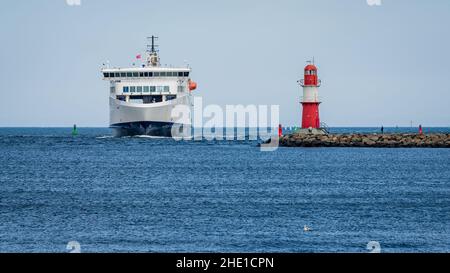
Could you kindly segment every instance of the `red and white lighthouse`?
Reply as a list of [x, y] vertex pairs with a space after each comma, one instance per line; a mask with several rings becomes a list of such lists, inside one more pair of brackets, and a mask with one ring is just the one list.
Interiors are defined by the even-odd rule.
[[310, 64], [305, 67], [304, 72], [304, 79], [299, 81], [300, 84], [303, 88], [303, 97], [301, 103], [303, 107], [302, 120], [302, 129], [308, 129], [312, 128], [315, 129], [319, 129], [320, 127], [319, 107], [320, 103], [318, 93], [318, 89], [320, 86], [321, 82], [318, 78], [317, 68], [314, 64]]

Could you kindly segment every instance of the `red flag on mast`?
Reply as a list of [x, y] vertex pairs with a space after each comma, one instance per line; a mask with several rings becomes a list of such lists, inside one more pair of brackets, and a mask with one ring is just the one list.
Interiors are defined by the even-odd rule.
[[136, 59], [141, 59], [142, 57], [141, 53], [140, 55], [139, 53], [136, 57]]

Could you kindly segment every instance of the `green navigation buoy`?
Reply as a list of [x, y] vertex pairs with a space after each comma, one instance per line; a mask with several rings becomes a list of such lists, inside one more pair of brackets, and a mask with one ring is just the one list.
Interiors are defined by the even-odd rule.
[[77, 136], [78, 134], [77, 126], [75, 125], [74, 124], [72, 134], [73, 136]]

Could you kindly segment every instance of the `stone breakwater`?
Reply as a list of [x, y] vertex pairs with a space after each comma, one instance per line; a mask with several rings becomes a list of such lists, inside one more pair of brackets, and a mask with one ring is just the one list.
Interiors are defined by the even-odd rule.
[[285, 147], [364, 147], [387, 148], [450, 148], [450, 134], [330, 134], [320, 135], [297, 133], [286, 135], [280, 138], [280, 146]]

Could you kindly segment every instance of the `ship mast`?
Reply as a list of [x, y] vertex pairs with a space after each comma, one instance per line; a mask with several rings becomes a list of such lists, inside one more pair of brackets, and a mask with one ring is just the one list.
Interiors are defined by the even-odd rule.
[[159, 38], [152, 35], [151, 37], [147, 37], [147, 38], [151, 44], [148, 44], [147, 47], [147, 66], [154, 67], [160, 66], [160, 60], [158, 55], [158, 51], [155, 49], [159, 46], [155, 44], [155, 40]]

